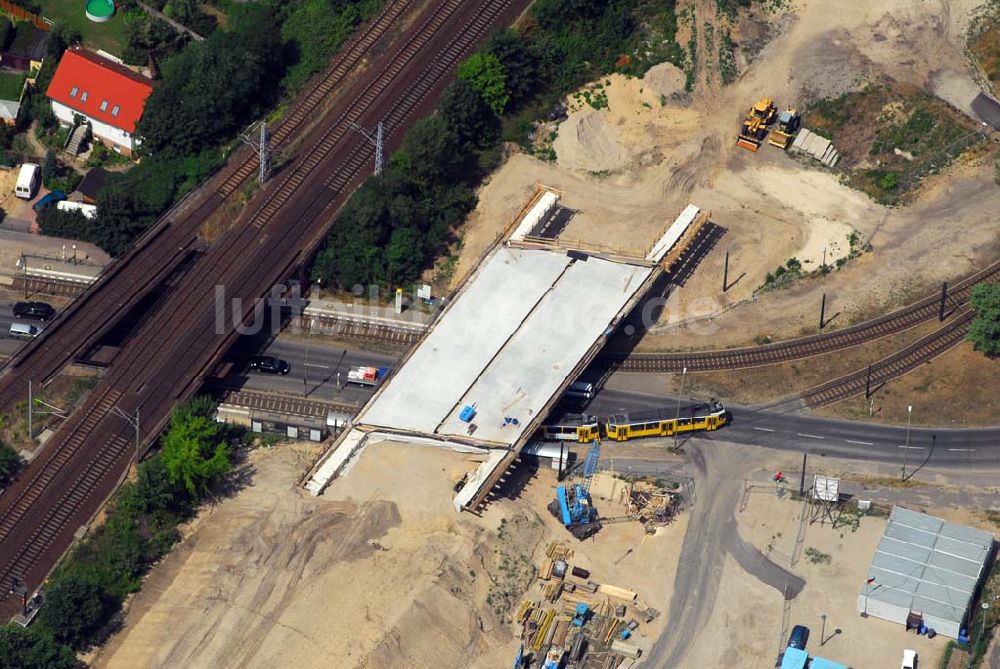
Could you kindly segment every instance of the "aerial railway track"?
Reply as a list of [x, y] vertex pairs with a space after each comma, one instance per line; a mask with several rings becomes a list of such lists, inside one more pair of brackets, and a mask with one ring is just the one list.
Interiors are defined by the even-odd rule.
[[[193, 192], [179, 202], [123, 256], [116, 261], [45, 330], [45, 334], [21, 350], [7, 365], [0, 376], [0, 410], [24, 397], [28, 379], [40, 383], [51, 377], [69, 362], [86, 352], [103, 333], [126, 314], [154, 287], [193, 254], [202, 252], [197, 240], [198, 229], [257, 173], [257, 160], [251, 151], [244, 149], [232, 156], [226, 167], [203, 188]], [[340, 86], [349, 82], [377, 44], [392, 35], [395, 26], [414, 4], [414, 0], [395, 0], [387, 3], [383, 10], [338, 53], [328, 69], [295, 104], [270, 135], [269, 148], [273, 151], [284, 149], [306, 128], [316, 123], [317, 116]]]
[[[0, 517], [11, 519], [0, 528], [0, 587], [16, 575], [30, 586], [38, 585], [71, 541], [74, 531], [85, 523], [117, 484], [135, 452], [131, 447], [132, 428], [111, 410], [114, 405], [129, 413], [139, 408], [142, 416], [142, 444], [146, 446], [168, 419], [171, 406], [194, 392], [237, 334], [230, 324], [220, 333], [215, 328], [214, 286], [225, 285], [231, 297], [248, 309], [308, 257], [352, 189], [368, 173], [372, 151], [368, 144], [342, 126], [351, 120], [360, 123], [382, 120], [391, 128], [401, 128], [431, 108], [435, 94], [443, 88], [456, 64], [493, 28], [510, 23], [527, 3], [523, 0], [447, 0], [426, 6], [418, 26], [393, 55], [351, 82], [328, 116], [332, 125], [318, 124], [309, 130], [303, 145], [312, 148], [308, 155], [290, 164], [280, 178], [267, 185], [249, 210], [195, 261], [113, 361], [103, 381], [89, 396], [85, 406], [52, 439], [45, 452], [0, 499]], [[0, 607], [9, 610], [14, 604], [9, 598]]]
[[[644, 373], [677, 373], [686, 368], [688, 372], [702, 372], [743, 369], [792, 361], [830, 353], [854, 347], [905, 331], [938, 317], [942, 307], [940, 293], [936, 293], [895, 311], [873, 319], [828, 333], [818, 334], [761, 346], [693, 352], [659, 353], [633, 353], [626, 356], [611, 354], [603, 356], [614, 361], [620, 371]], [[949, 303], [945, 306], [961, 309], [967, 304], [972, 287], [980, 282], [1000, 280], [1000, 261], [958, 282], [948, 290]], [[954, 322], [959, 314], [953, 313], [949, 317]]]

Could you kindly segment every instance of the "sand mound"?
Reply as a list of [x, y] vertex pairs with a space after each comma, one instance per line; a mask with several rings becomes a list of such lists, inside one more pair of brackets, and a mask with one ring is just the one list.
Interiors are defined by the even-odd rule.
[[573, 113], [560, 125], [558, 134], [553, 144], [559, 165], [566, 168], [590, 171], [611, 171], [623, 168], [632, 158], [631, 154], [623, 147], [619, 140], [621, 130], [606, 123], [606, 114], [599, 110], [588, 107]]
[[665, 98], [684, 95], [685, 75], [683, 71], [671, 63], [665, 62], [650, 68], [643, 77], [644, 84], [657, 94]]

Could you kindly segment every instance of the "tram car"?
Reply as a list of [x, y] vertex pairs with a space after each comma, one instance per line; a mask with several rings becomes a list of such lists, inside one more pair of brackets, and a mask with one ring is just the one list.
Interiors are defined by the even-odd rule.
[[672, 436], [677, 433], [717, 429], [728, 422], [728, 414], [722, 403], [712, 400], [706, 403], [691, 405], [678, 412], [676, 408], [665, 408], [653, 410], [621, 413], [608, 417], [604, 427], [605, 436], [609, 439], [619, 441], [625, 441], [636, 438], [657, 436], [661, 437]]
[[548, 441], [574, 441], [582, 443], [587, 443], [600, 438], [600, 424], [597, 416], [582, 414], [567, 414], [550, 424], [541, 425], [537, 438]]

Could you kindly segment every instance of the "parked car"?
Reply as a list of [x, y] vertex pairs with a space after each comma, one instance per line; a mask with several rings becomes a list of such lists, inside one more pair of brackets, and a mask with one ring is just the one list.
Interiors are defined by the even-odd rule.
[[917, 654], [914, 650], [904, 649], [902, 658], [901, 669], [916, 669], [917, 665]]
[[49, 193], [40, 198], [31, 208], [37, 213], [40, 212], [48, 206], [67, 199], [66, 193], [56, 190]]
[[805, 650], [809, 635], [809, 630], [807, 627], [800, 625], [795, 625], [792, 630], [787, 644], [789, 648], [793, 648], [801, 650]]
[[249, 366], [250, 370], [268, 374], [286, 375], [290, 372], [290, 367], [289, 363], [281, 359], [270, 356], [258, 356], [251, 360]]
[[19, 302], [13, 305], [12, 311], [15, 318], [22, 319], [32, 319], [44, 322], [52, 319], [55, 314], [55, 310], [50, 304], [42, 302]]
[[41, 329], [34, 325], [22, 323], [12, 323], [10, 326], [8, 335], [12, 338], [29, 339], [36, 337], [41, 333]]

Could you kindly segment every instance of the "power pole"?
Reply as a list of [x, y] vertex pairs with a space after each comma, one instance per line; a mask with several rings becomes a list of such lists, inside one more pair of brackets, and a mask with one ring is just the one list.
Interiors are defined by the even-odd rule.
[[28, 379], [28, 407], [27, 428], [29, 441], [33, 438], [33, 405], [32, 380]]
[[268, 147], [267, 122], [262, 120], [259, 124], [259, 133], [256, 139], [253, 135], [253, 127], [252, 125], [240, 136], [244, 143], [251, 147], [258, 157], [259, 161], [259, 169], [258, 176], [261, 186], [265, 183], [268, 177], [270, 162]]
[[722, 289], [725, 293], [728, 289], [728, 280], [729, 258], [729, 251], [727, 251], [725, 256], [723, 282]]
[[383, 171], [384, 161], [384, 125], [382, 121], [378, 121], [374, 135], [366, 129], [358, 124], [353, 122], [349, 122], [349, 127], [361, 135], [373, 145], [375, 149], [375, 157], [374, 176], [380, 177]]
[[819, 329], [822, 330], [825, 325], [825, 316], [826, 294], [824, 293], [822, 294], [821, 309], [819, 323]]

